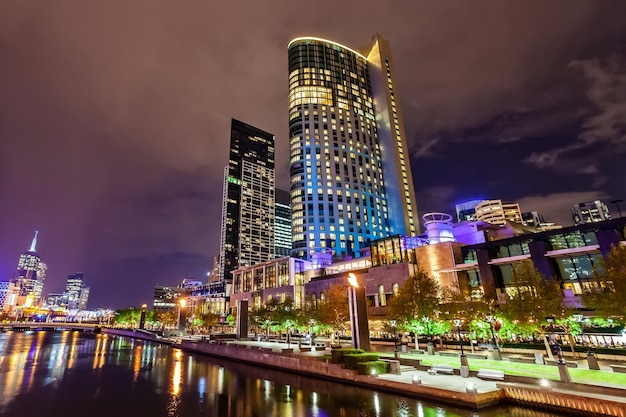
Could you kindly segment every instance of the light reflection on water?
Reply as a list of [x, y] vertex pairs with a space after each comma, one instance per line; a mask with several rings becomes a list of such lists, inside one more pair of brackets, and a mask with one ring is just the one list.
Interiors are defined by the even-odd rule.
[[176, 348], [108, 335], [65, 331], [49, 332], [0, 333], [0, 417], [34, 416], [43, 417], [104, 416], [119, 417], [162, 416], [175, 417], [208, 416], [230, 417], [251, 416], [311, 417], [390, 416], [413, 417], [487, 417], [523, 415], [550, 417], [554, 414], [504, 407], [477, 412], [429, 403], [415, 399], [396, 396], [238, 363], [223, 361], [186, 353]]

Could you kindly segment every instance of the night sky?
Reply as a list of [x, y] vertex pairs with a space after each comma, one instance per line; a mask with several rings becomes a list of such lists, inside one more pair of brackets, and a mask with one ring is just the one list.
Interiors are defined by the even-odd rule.
[[523, 211], [537, 210], [554, 222], [571, 226], [570, 211], [572, 204], [598, 198], [609, 201], [626, 197], [624, 170], [626, 151], [626, 1], [334, 1], [297, 2], [277, 1], [33, 1], [21, 0], [0, 2], [0, 280], [12, 278], [20, 252], [27, 250], [35, 230], [40, 230], [38, 252], [49, 269], [43, 293], [62, 292], [67, 275], [81, 270], [92, 291], [88, 306], [121, 308], [151, 302], [154, 284], [175, 285], [188, 275], [204, 281], [219, 247], [223, 170], [227, 163], [231, 117], [276, 134], [278, 188], [288, 189], [287, 43], [297, 35], [328, 38], [353, 48], [365, 45], [376, 32], [390, 40], [394, 55], [397, 94], [400, 98], [410, 150], [419, 212], [440, 211], [452, 213], [454, 203], [476, 198], [496, 198], [519, 202]]

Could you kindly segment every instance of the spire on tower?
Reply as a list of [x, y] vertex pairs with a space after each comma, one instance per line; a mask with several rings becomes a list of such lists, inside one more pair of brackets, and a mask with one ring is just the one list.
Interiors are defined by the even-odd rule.
[[29, 252], [36, 252], [37, 239], [38, 235], [38, 231], [35, 231], [35, 234], [30, 247]]

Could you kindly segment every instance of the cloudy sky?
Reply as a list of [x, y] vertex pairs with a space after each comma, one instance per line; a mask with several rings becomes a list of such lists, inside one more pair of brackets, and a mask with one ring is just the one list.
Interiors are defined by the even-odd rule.
[[391, 40], [396, 67], [397, 89], [405, 119], [419, 210], [452, 212], [455, 203], [475, 198], [496, 198], [519, 202], [523, 211], [537, 210], [553, 221], [569, 226], [571, 204], [598, 198], [609, 201], [626, 197], [624, 170], [626, 149], [626, 1], [414, 1], [317, 1], [312, 3], [279, 1], [105, 1], [64, 0], [55, 2], [21, 0], [0, 2], [0, 280], [12, 277], [20, 253], [29, 247], [34, 230], [40, 230], [38, 252], [49, 267], [44, 293], [63, 291], [67, 275], [81, 270], [91, 288], [89, 307], [122, 307], [150, 303], [154, 284], [174, 285], [187, 276], [204, 279], [219, 249], [222, 173], [228, 157], [230, 118], [237, 118], [276, 135], [278, 186], [288, 188], [287, 43], [296, 36], [322, 36], [354, 48], [367, 43], [376, 32]]

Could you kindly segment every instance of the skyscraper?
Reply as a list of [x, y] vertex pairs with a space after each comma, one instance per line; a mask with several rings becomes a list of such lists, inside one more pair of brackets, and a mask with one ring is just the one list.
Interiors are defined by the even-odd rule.
[[84, 276], [82, 272], [78, 272], [67, 277], [65, 295], [67, 295], [68, 303], [68, 308], [82, 310], [86, 309], [90, 289], [84, 284]]
[[290, 196], [288, 191], [276, 189], [275, 192], [276, 196], [275, 207], [275, 222], [274, 226], [275, 246], [275, 254], [276, 258], [283, 257], [291, 255], [292, 242], [291, 241], [291, 219]]
[[418, 220], [408, 150], [394, 82], [392, 57], [388, 41], [376, 35], [370, 44], [360, 52], [331, 41], [312, 37], [293, 39], [288, 46], [289, 64], [289, 109], [292, 230], [293, 247], [296, 256], [308, 259], [316, 252], [332, 248], [337, 256], [353, 254], [356, 250], [369, 245], [368, 241], [396, 234], [418, 234]]
[[232, 118], [229, 163], [225, 169], [219, 267], [220, 280], [228, 280], [232, 278], [230, 272], [237, 268], [271, 260], [274, 256], [275, 183], [274, 136], [271, 134]]
[[40, 304], [47, 267], [46, 264], [42, 263], [40, 258], [36, 251], [37, 240], [38, 236], [38, 231], [36, 231], [29, 250], [21, 254], [18, 263], [15, 279], [16, 286], [20, 289], [16, 304], [19, 306], [30, 307], [38, 306]]

